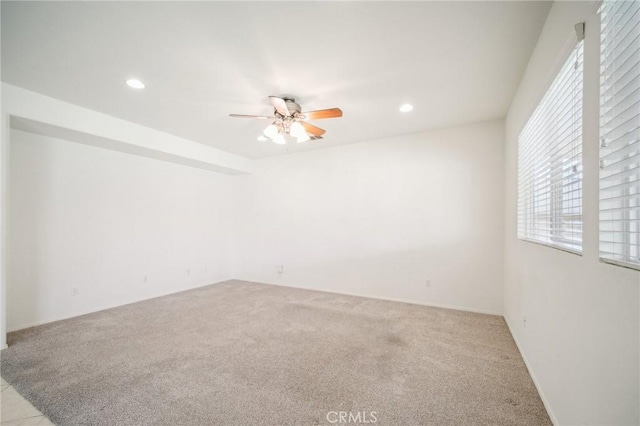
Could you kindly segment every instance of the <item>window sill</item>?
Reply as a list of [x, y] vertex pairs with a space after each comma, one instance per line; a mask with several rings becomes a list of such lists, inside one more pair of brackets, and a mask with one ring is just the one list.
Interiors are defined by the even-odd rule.
[[614, 260], [612, 259], [604, 258], [600, 257], [599, 259], [601, 263], [604, 263], [613, 265], [630, 269], [637, 271], [640, 271], [640, 264], [635, 264], [627, 262]]
[[534, 244], [555, 249], [572, 254], [579, 256], [582, 256], [582, 250], [574, 249], [567, 247], [560, 246], [552, 244], [553, 243], [548, 243], [541, 241], [524, 238], [518, 237], [519, 240], [525, 242]]

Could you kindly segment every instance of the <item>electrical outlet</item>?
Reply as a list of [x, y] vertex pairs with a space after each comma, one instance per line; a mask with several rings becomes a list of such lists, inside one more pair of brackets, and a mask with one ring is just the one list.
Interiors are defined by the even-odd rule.
[[431, 286], [431, 280], [426, 280], [425, 284], [425, 288], [426, 287], [430, 288]]
[[143, 281], [146, 282], [148, 281], [148, 277], [146, 274], [143, 278]]
[[187, 275], [191, 275], [191, 270], [189, 269], [187, 269], [186, 273]]
[[284, 271], [284, 267], [283, 265], [279, 265], [278, 268], [278, 273], [282, 274]]
[[77, 287], [73, 287], [71, 293], [72, 296], [76, 296], [79, 295], [79, 288]]

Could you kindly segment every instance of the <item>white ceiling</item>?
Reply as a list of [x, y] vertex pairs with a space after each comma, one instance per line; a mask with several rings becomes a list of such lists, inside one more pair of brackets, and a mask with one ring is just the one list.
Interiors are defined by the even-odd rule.
[[[549, 2], [256, 2], [2, 2], [2, 81], [224, 150], [253, 158], [350, 143], [422, 131], [433, 128], [504, 117], [549, 10]], [[284, 146], [255, 140], [267, 123], [261, 120], [231, 119], [227, 114], [271, 114], [267, 95], [293, 95], [305, 110], [339, 107], [344, 110], [344, 118], [312, 122], [328, 131], [324, 140]], [[124, 81], [135, 76], [148, 85], [142, 92], [125, 87]], [[410, 102], [416, 107], [409, 115], [398, 112], [399, 104]]]

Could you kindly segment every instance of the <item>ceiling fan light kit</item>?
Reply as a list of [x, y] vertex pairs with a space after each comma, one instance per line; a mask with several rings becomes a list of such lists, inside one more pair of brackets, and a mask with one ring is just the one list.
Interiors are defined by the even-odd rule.
[[274, 108], [274, 116], [263, 116], [234, 114], [230, 114], [231, 117], [240, 118], [245, 118], [268, 119], [274, 121], [267, 126], [263, 132], [264, 136], [276, 144], [286, 144], [286, 135], [295, 138], [297, 143], [302, 143], [311, 140], [321, 139], [326, 131], [307, 122], [304, 120], [312, 120], [342, 117], [342, 112], [339, 108], [335, 108], [306, 112], [302, 112], [300, 105], [296, 103], [294, 98], [286, 98], [274, 96], [269, 96], [269, 100]]

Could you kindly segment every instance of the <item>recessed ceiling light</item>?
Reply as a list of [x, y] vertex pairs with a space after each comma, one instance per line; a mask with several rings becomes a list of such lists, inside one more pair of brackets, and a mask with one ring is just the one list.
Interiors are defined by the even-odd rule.
[[265, 136], [261, 135], [257, 137], [257, 140], [261, 142], [264, 142], [268, 140]]
[[126, 83], [129, 87], [137, 89], [143, 89], [145, 88], [145, 84], [139, 80], [137, 79], [130, 79], [126, 81]]
[[404, 104], [400, 106], [399, 111], [402, 112], [408, 112], [412, 111], [414, 107], [410, 104]]

